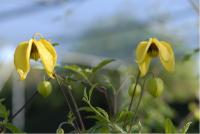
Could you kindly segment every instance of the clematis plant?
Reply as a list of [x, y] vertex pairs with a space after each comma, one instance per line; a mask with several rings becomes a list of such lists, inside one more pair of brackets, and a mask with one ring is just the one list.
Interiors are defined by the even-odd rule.
[[[170, 44], [164, 41], [160, 41], [155, 38], [151, 38], [147, 41], [143, 41], [138, 44], [136, 51], [136, 62], [139, 68], [137, 77], [134, 77], [134, 80], [127, 78], [128, 81], [132, 81], [125, 87], [126, 80], [118, 85], [120, 86], [118, 87], [113, 86], [112, 82], [113, 81], [104, 76], [105, 80], [105, 84], [93, 78], [97, 77], [97, 75], [102, 74], [101, 69], [115, 60], [113, 59], [106, 59], [102, 61], [94, 67], [80, 67], [76, 65], [72, 65], [58, 66], [58, 70], [60, 67], [65, 72], [61, 75], [54, 70], [57, 60], [57, 54], [53, 45], [47, 40], [42, 37], [37, 40], [33, 38], [28, 41], [19, 43], [15, 51], [14, 58], [14, 63], [21, 80], [25, 80], [30, 69], [30, 60], [41, 61], [48, 76], [56, 81], [68, 107], [69, 112], [66, 121], [60, 123], [56, 132], [57, 134], [65, 133], [62, 125], [71, 125], [73, 128], [73, 133], [94, 133], [98, 132], [111, 133], [142, 133], [142, 126], [140, 121], [137, 121], [138, 115], [138, 110], [143, 97], [144, 92], [146, 91], [154, 97], [159, 97], [162, 93], [164, 89], [164, 83], [160, 77], [155, 77], [155, 73], [147, 82], [147, 85], [145, 82], [149, 77], [148, 72], [150, 63], [153, 58], [159, 57], [162, 64], [166, 70], [170, 72], [174, 70], [175, 62], [174, 52]], [[46, 98], [51, 95], [52, 87], [51, 82], [47, 80], [44, 80], [38, 84], [38, 88], [22, 107], [14, 114], [9, 116], [9, 112], [4, 108], [3, 122], [0, 121], [0, 132], [8, 130], [15, 133], [21, 131], [15, 131], [17, 130], [14, 126], [10, 127], [10, 121], [18, 115], [31, 101], [37, 94], [39, 94]], [[93, 92], [98, 92], [103, 94], [108, 104], [109, 110], [107, 111], [100, 107], [93, 105]], [[82, 101], [86, 104], [83, 108], [78, 106], [72, 92], [75, 84], [79, 83], [83, 89]], [[167, 119], [165, 122], [165, 131], [169, 133], [174, 132], [186, 132], [190, 124], [186, 124], [181, 131], [176, 130], [171, 120]], [[80, 111], [89, 112], [89, 116], [83, 119], [94, 119], [96, 124], [90, 127], [92, 128], [86, 128]], [[119, 106], [122, 103], [127, 103], [126, 101], [122, 102], [119, 102], [120, 98], [118, 98], [124, 88], [127, 88], [127, 98], [131, 97], [130, 103]], [[136, 104], [133, 111], [132, 108], [133, 101]], [[139, 98], [134, 98], [135, 95]], [[1, 117], [1, 110], [0, 112], [0, 119]], [[1, 100], [0, 102], [0, 108], [1, 106]]]
[[54, 68], [56, 64], [57, 58], [57, 54], [54, 48], [51, 43], [47, 40], [43, 38], [41, 38], [38, 40], [37, 40], [33, 38], [28, 41], [22, 42], [18, 45], [15, 51], [14, 57], [14, 61], [15, 67], [19, 75], [21, 80], [25, 80], [30, 69], [30, 60], [32, 59], [36, 61], [38, 61], [40, 58], [41, 60], [45, 70], [49, 77], [54, 78], [53, 74], [54, 72]]

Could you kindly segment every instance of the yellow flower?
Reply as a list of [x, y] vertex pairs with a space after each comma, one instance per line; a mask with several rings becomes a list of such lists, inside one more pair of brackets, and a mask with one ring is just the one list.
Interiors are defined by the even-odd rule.
[[141, 75], [142, 76], [144, 76], [147, 72], [149, 68], [149, 65], [153, 57], [159, 57], [162, 64], [167, 71], [171, 72], [174, 70], [175, 62], [173, 49], [172, 49], [170, 44], [164, 41], [159, 41], [155, 38], [151, 38], [147, 41], [143, 41], [138, 44], [136, 51], [136, 63], [138, 64]]
[[42, 62], [47, 74], [52, 78], [54, 78], [53, 74], [57, 59], [57, 55], [55, 50], [51, 43], [43, 38], [39, 39], [40, 40], [30, 39], [30, 40], [25, 42], [21, 42], [17, 47], [15, 51], [14, 58], [14, 63], [17, 71], [19, 75], [21, 80], [27, 79], [26, 78], [26, 77], [30, 69], [30, 59], [32, 59], [36, 61], [40, 59], [41, 59]]

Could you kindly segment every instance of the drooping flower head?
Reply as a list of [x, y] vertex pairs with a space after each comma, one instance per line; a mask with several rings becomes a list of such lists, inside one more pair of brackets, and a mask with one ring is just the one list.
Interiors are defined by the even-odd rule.
[[151, 38], [147, 41], [143, 41], [138, 44], [136, 51], [136, 63], [138, 64], [141, 75], [142, 76], [144, 76], [148, 71], [150, 63], [152, 59], [152, 58], [159, 57], [160, 60], [162, 64], [167, 71], [171, 72], [174, 70], [175, 62], [173, 49], [172, 49], [170, 44], [164, 41], [160, 41], [155, 38]]
[[26, 77], [30, 69], [30, 59], [37, 61], [40, 59], [43, 65], [45, 70], [49, 77], [54, 78], [53, 74], [54, 72], [54, 68], [56, 64], [57, 60], [57, 55], [55, 50], [51, 43], [42, 37], [38, 40], [37, 40], [33, 38], [28, 41], [22, 42], [18, 45], [15, 51], [14, 57], [14, 61], [15, 67], [19, 75], [21, 80], [27, 79], [26, 78]]

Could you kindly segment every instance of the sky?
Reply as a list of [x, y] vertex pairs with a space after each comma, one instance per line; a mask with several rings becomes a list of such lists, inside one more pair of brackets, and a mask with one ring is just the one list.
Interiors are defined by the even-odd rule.
[[[191, 48], [196, 48], [198, 45], [198, 18], [197, 14], [188, 1], [189, 0], [177, 0], [172, 2], [171, 0], [149, 0], [147, 1], [133, 0], [66, 0], [1, 0], [0, 9], [0, 40], [1, 46], [7, 46], [3, 49], [9, 49], [0, 54], [0, 60], [10, 53], [13, 52], [18, 43], [30, 39], [34, 33], [39, 32], [45, 37], [57, 42], [59, 42], [58, 37], [63, 37], [69, 39], [76, 39], [83, 34], [95, 24], [104, 20], [109, 19], [116, 15], [120, 14], [127, 14], [130, 18], [134, 18], [140, 22], [150, 23], [152, 29], [162, 32], [163, 27], [167, 33], [172, 35], [176, 35], [187, 44]], [[159, 16], [163, 15], [169, 16], [167, 23], [164, 27], [157, 24]], [[69, 51], [73, 45], [67, 45], [71, 43], [69, 40], [68, 44], [62, 44], [61, 47], [57, 47], [58, 51], [63, 51], [62, 45], [64, 46], [65, 51]]]

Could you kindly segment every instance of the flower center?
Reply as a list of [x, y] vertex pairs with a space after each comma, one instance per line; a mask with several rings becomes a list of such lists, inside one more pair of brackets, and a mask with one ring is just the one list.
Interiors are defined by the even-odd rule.
[[147, 52], [151, 57], [157, 57], [159, 52], [157, 46], [153, 43], [152, 43], [149, 48]]
[[38, 53], [37, 48], [34, 42], [31, 49], [31, 51], [30, 58], [36, 61], [40, 58], [39, 54]]

